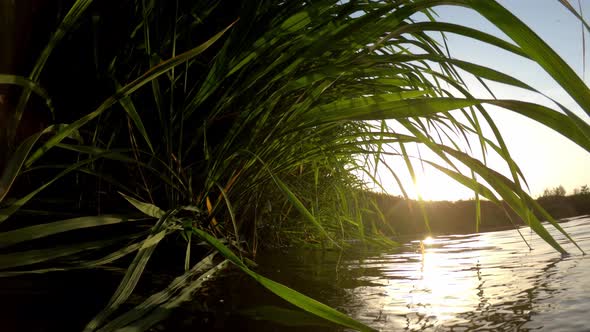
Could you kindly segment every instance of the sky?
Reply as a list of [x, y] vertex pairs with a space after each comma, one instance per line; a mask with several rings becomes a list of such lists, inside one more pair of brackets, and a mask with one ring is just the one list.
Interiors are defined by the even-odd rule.
[[[569, 194], [582, 185], [590, 185], [590, 154], [559, 134], [555, 133], [532, 121], [510, 111], [494, 107], [485, 107], [496, 122], [507, 144], [512, 156], [520, 167], [529, 185], [529, 193], [534, 197], [540, 196], [546, 188], [551, 188], [562, 185]], [[583, 67], [582, 27], [580, 22], [556, 0], [503, 0], [498, 1], [529, 26], [544, 40], [582, 77]], [[527, 83], [540, 91], [557, 100], [575, 112], [583, 119], [590, 123], [590, 119], [547, 73], [538, 65], [531, 61], [514, 56], [504, 51], [467, 38], [448, 34], [448, 45], [453, 57], [487, 66], [507, 73]], [[416, 186], [425, 200], [449, 200], [468, 199], [473, 197], [473, 193], [434, 170], [418, 166], [417, 185], [413, 186], [407, 175], [405, 184], [410, 196], [416, 198]], [[474, 11], [458, 7], [442, 6], [435, 9], [439, 16], [438, 20], [472, 27], [506, 39], [503, 33]], [[549, 100], [535, 93], [498, 84], [489, 83], [493, 91], [499, 99], [505, 98], [516, 99], [537, 103], [555, 108]], [[478, 97], [489, 98], [489, 94], [478, 84], [472, 79], [467, 79], [471, 93]], [[381, 182], [390, 194], [401, 194], [393, 180], [384, 175]], [[489, 165], [508, 176], [508, 171], [498, 159], [490, 156]], [[582, 14], [590, 16], [590, 0], [581, 0]], [[590, 76], [590, 57], [586, 54], [587, 69], [583, 79], [587, 83]], [[403, 169], [403, 164], [398, 160], [391, 163]], [[578, 0], [570, 0], [571, 4], [578, 9]], [[590, 54], [590, 40], [586, 40], [588, 49]]]

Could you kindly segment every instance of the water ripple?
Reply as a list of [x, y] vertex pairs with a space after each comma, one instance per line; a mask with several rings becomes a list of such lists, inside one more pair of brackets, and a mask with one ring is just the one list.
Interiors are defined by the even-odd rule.
[[[422, 253], [419, 240], [406, 243], [402, 252], [354, 261], [346, 261], [342, 264], [349, 270], [362, 270], [365, 274], [369, 271], [372, 283], [377, 285], [354, 290], [354, 306], [341, 305], [345, 311], [352, 311], [354, 317], [383, 330], [434, 331], [530, 331], [540, 329], [551, 331], [589, 331], [590, 327], [586, 326], [590, 309], [590, 261], [587, 256], [581, 256], [563, 235], [551, 230], [552, 235], [573, 254], [563, 257], [524, 227], [520, 233], [534, 249], [530, 251], [516, 230], [509, 230], [478, 234], [436, 237], [424, 242]], [[590, 247], [590, 217], [572, 219], [562, 224], [564, 229], [587, 251]], [[386, 320], [370, 320], [372, 310], [379, 310], [381, 317], [387, 316]]]

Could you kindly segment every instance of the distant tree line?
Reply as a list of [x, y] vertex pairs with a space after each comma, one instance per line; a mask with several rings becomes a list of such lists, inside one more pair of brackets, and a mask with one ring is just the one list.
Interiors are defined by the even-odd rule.
[[[486, 200], [480, 200], [480, 224], [476, 225], [476, 200], [444, 201], [423, 201], [423, 209], [417, 200], [407, 200], [401, 197], [375, 193], [373, 195], [380, 212], [372, 214], [374, 218], [379, 218], [388, 223], [394, 234], [404, 235], [424, 233], [428, 232], [425, 222], [424, 214], [426, 214], [431, 232], [436, 234], [469, 233], [514, 227], [514, 225], [524, 225], [523, 221], [511, 210], [507, 204], [498, 205]], [[567, 218], [590, 214], [590, 189], [587, 184], [573, 190], [573, 195], [567, 196], [565, 188], [561, 186], [546, 189], [543, 195], [536, 200], [539, 204], [556, 219]], [[545, 220], [540, 215], [541, 220]]]
[[576, 195], [590, 195], [590, 187], [587, 186], [589, 185], [584, 185], [579, 188], [574, 189], [573, 194]]
[[554, 188], [547, 188], [545, 189], [543, 194], [542, 197], [550, 197], [561, 196], [565, 196], [566, 192], [565, 188], [561, 185], [558, 186]]
[[[561, 185], [558, 186], [553, 188], [547, 188], [545, 189], [541, 198], [550, 197], [562, 196], [566, 196], [566, 192], [565, 188]], [[587, 185], [583, 185], [578, 188], [573, 189], [573, 195], [590, 195], [590, 187]]]

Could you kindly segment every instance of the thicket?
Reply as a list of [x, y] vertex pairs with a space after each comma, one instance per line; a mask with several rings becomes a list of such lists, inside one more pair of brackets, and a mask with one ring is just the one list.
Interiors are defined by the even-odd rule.
[[[504, 203], [557, 251], [565, 253], [534, 214], [541, 215], [562, 232], [561, 228], [521, 187], [523, 178], [485, 105], [496, 105], [518, 113], [551, 128], [590, 152], [590, 125], [566, 107], [556, 103], [557, 110], [525, 101], [473, 98], [459, 74], [475, 75], [483, 85], [488, 80], [534, 91], [528, 84], [486, 67], [452, 58], [437, 33], [451, 33], [478, 40], [539, 63], [589, 115], [590, 90], [572, 69], [532, 31], [495, 1], [466, 0], [424, 1], [188, 1], [138, 0], [116, 1], [40, 1], [46, 8], [38, 12], [46, 27], [34, 40], [40, 43], [24, 48], [25, 63], [17, 70], [0, 73], [2, 88], [2, 172], [0, 183], [0, 276], [125, 266], [126, 272], [106, 307], [87, 324], [86, 331], [117, 329], [131, 324], [145, 331], [165, 313], [156, 309], [177, 307], [208, 277], [231, 262], [279, 296], [305, 310], [347, 327], [366, 330], [371, 328], [256, 273], [251, 259], [262, 243], [315, 243], [319, 247], [344, 248], [349, 238], [393, 244], [379, 234], [389, 226], [382, 218], [363, 218], [365, 212], [375, 206], [358, 174], [375, 177], [375, 169], [385, 167], [397, 178], [397, 170], [388, 166], [387, 157], [402, 158], [413, 177], [416, 162], [426, 162], [495, 204]], [[127, 313], [120, 310], [136, 287], [152, 255], [163, 246], [179, 258], [179, 277], [168, 287]], [[472, 8], [505, 32], [511, 42], [453, 23], [436, 22], [432, 9], [442, 4]], [[502, 176], [464, 149], [469, 137], [476, 140], [482, 153], [496, 153], [505, 161], [511, 176]], [[407, 152], [415, 144], [432, 151], [439, 161], [426, 160]], [[3, 15], [15, 19], [22, 2], [3, 2]], [[218, 251], [224, 258], [220, 263], [207, 254]], [[460, 164], [466, 165], [470, 172], [461, 172]], [[485, 138], [484, 127], [493, 134]], [[24, 54], [13, 51], [12, 59]]]

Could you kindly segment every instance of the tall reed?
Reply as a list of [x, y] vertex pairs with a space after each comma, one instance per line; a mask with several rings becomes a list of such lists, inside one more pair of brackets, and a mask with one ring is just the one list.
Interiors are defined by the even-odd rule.
[[[278, 245], [297, 242], [332, 247], [346, 247], [345, 239], [354, 238], [392, 243], [380, 235], [382, 229], [395, 226], [395, 222], [363, 217], [372, 206], [363, 193], [367, 186], [358, 177], [377, 178], [374, 169], [383, 164], [397, 180], [399, 171], [386, 165], [390, 155], [405, 161], [411, 175], [415, 172], [408, 146], [418, 145], [438, 155], [438, 161], [421, 159], [491, 202], [506, 202], [538, 235], [559, 252], [565, 253], [532, 212], [538, 212], [569, 238], [561, 228], [523, 189], [524, 178], [485, 105], [499, 106], [544, 124], [590, 152], [590, 125], [558, 102], [557, 110], [525, 101], [474, 98], [463, 82], [459, 70], [476, 77], [538, 92], [526, 83], [482, 65], [451, 58], [437, 40], [438, 33], [452, 33], [484, 42], [540, 64], [589, 115], [590, 91], [570, 67], [532, 31], [495, 1], [461, 0], [435, 1], [246, 1], [234, 6], [222, 1], [180, 1], [139, 0], [107, 5], [77, 0], [66, 15], [28, 77], [2, 75], [3, 82], [21, 86], [22, 94], [13, 125], [17, 127], [32, 92], [52, 102], [57, 123], [19, 143], [0, 179], [0, 223], [6, 222], [0, 245], [7, 253], [0, 257], [0, 274], [7, 275], [105, 266], [128, 254], [137, 253], [120, 285], [105, 308], [87, 325], [87, 331], [115, 329], [148, 317], [140, 325], [147, 330], [155, 318], [148, 314], [155, 307], [181, 303], [183, 294], [171, 298], [169, 292], [157, 293], [134, 311], [113, 320], [113, 313], [128, 299], [158, 243], [174, 234], [183, 235], [186, 275], [207, 276], [222, 267], [205, 260], [191, 268], [193, 241], [199, 238], [272, 291], [301, 308], [338, 324], [367, 331], [368, 327], [290, 289], [258, 275], [242, 256], [257, 252], [263, 239]], [[507, 41], [464, 26], [435, 21], [432, 10], [442, 4], [471, 8], [493, 23], [512, 40]], [[59, 210], [42, 204], [60, 188], [68, 188], [75, 217], [36, 225], [18, 225], [27, 205], [51, 216]], [[56, 248], [19, 252], [19, 244], [72, 231], [88, 234], [89, 242], [66, 241]], [[467, 141], [476, 139], [482, 152], [500, 155], [510, 170], [509, 178], [495, 171], [464, 148]], [[71, 76], [66, 78], [60, 68], [77, 57], [79, 45], [89, 45], [91, 56], [72, 63]], [[17, 196], [10, 195], [26, 178], [42, 180], [43, 184]], [[107, 238], [93, 238], [91, 230], [111, 225]], [[120, 213], [127, 202], [142, 212], [142, 216]], [[198, 287], [202, 277], [188, 285], [179, 279], [176, 289]], [[99, 216], [79, 216], [91, 208]], [[491, 129], [492, 136], [484, 136], [484, 129]], [[461, 164], [471, 171], [464, 175]]]

